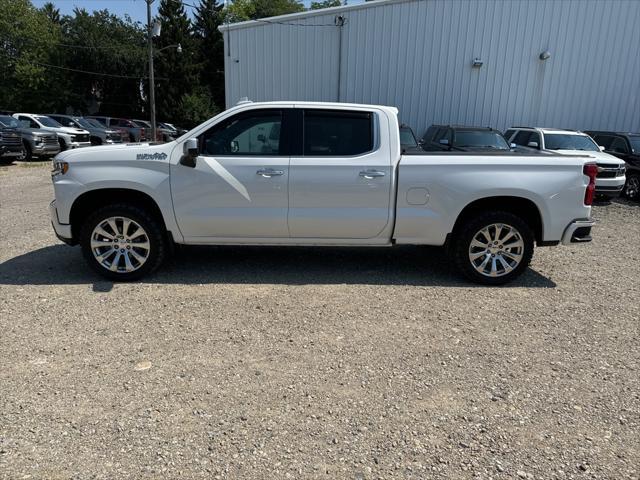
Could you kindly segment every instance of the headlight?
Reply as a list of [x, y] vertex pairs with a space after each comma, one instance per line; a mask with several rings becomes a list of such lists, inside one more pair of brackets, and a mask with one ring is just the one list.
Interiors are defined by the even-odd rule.
[[69, 168], [69, 166], [68, 162], [54, 160], [52, 166], [53, 167], [52, 171], [52, 175], [66, 174]]

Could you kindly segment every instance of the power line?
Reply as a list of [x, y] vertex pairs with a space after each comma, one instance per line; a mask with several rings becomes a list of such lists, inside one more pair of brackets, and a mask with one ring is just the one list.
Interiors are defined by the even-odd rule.
[[[31, 64], [45, 67], [80, 73], [117, 78], [130, 79], [138, 79], [148, 78], [148, 76], [142, 75], [137, 76], [125, 75], [113, 74], [89, 71], [64, 67], [56, 65], [49, 64], [32, 61], [29, 61]], [[169, 80], [168, 78], [164, 78], [158, 77], [157, 80]]]

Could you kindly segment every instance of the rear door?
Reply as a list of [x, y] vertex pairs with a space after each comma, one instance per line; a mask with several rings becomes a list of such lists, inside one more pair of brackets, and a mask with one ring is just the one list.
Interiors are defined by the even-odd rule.
[[380, 236], [389, 222], [392, 175], [389, 130], [388, 122], [385, 116], [375, 110], [304, 108], [298, 110], [298, 121], [302, 124], [298, 155], [292, 155], [290, 165], [289, 202], [288, 224], [291, 237], [302, 239], [370, 239]]

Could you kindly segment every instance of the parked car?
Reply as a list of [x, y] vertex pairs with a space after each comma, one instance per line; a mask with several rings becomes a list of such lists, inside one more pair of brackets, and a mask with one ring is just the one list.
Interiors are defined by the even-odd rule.
[[159, 122], [159, 126], [160, 125], [164, 128], [173, 132], [173, 138], [177, 138], [182, 135], [188, 132], [184, 129], [183, 128], [177, 127], [172, 124], [164, 122]]
[[420, 142], [422, 149], [426, 151], [466, 151], [470, 152], [503, 151], [510, 151], [510, 146], [499, 131], [488, 127], [459, 126], [449, 125], [431, 125], [424, 134]]
[[127, 132], [129, 142], [143, 142], [147, 140], [147, 132], [145, 128], [138, 126], [132, 121], [127, 119], [101, 116], [89, 116], [85, 118], [95, 119], [111, 129], [123, 129]]
[[56, 121], [44, 115], [24, 113], [17, 113], [12, 116], [20, 121], [29, 122], [30, 125], [56, 134], [61, 150], [74, 149], [89, 146], [91, 145], [89, 131], [73, 127], [64, 127]]
[[[161, 123], [157, 121], [156, 126], [156, 141], [169, 142], [176, 138], [173, 131], [169, 129], [163, 127]], [[152, 128], [151, 123], [145, 120], [134, 119], [133, 122], [142, 127], [147, 128], [147, 131], [151, 132]]]
[[80, 244], [90, 267], [115, 281], [136, 279], [155, 270], [174, 244], [246, 244], [391, 246], [397, 244], [446, 245], [460, 271], [473, 281], [490, 285], [505, 283], [520, 275], [530, 262], [536, 242], [538, 246], [588, 242], [593, 223], [590, 218], [597, 168], [592, 158], [584, 156], [537, 156], [418, 151], [401, 155], [397, 109], [391, 107], [308, 102], [241, 103], [197, 127], [177, 141], [161, 144], [143, 144], [117, 148], [99, 146], [87, 151], [64, 152], [55, 159], [53, 176], [55, 198], [49, 210], [56, 235], [68, 244]]
[[625, 184], [625, 163], [612, 155], [603, 152], [590, 136], [583, 132], [559, 129], [530, 127], [512, 127], [504, 133], [507, 140], [517, 145], [543, 151], [547, 150], [564, 154], [587, 154], [595, 159], [599, 168], [596, 183], [596, 194], [601, 197], [614, 198], [620, 194]]
[[118, 143], [122, 143], [123, 140], [121, 134], [116, 130], [101, 126], [98, 126], [90, 122], [89, 120], [79, 116], [56, 114], [47, 114], [48, 117], [53, 119], [64, 126], [88, 130], [90, 137], [90, 141], [92, 145], [97, 145]]
[[51, 157], [60, 152], [60, 146], [56, 134], [40, 128], [37, 123], [30, 120], [20, 121], [13, 117], [3, 114], [0, 118], [0, 123], [4, 126], [15, 128], [21, 138], [24, 151], [24, 160], [30, 161], [34, 156], [43, 157]]
[[0, 115], [0, 161], [7, 161], [18, 160], [24, 158], [24, 148], [21, 136], [17, 129], [19, 125], [17, 120], [10, 116]]
[[403, 152], [415, 149], [419, 147], [418, 141], [411, 127], [405, 124], [401, 124], [399, 128], [401, 146]]
[[587, 131], [586, 133], [590, 135], [600, 147], [604, 147], [604, 151], [625, 161], [626, 165], [626, 182], [622, 192], [627, 198], [634, 199], [640, 199], [640, 133], [632, 133], [601, 131]]

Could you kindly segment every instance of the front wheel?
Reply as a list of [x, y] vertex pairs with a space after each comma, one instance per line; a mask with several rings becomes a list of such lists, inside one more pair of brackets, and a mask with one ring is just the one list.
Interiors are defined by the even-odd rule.
[[634, 173], [627, 175], [627, 177], [623, 192], [624, 196], [630, 199], [636, 199], [640, 198], [640, 174]]
[[531, 261], [534, 245], [534, 237], [531, 228], [519, 217], [511, 213], [497, 211], [480, 213], [469, 219], [454, 233], [452, 255], [458, 269], [470, 280], [477, 283], [489, 285], [498, 285], [508, 283], [523, 273]]
[[32, 160], [33, 158], [32, 150], [30, 144], [24, 140], [23, 145], [24, 154], [23, 156], [23, 160], [27, 162]]
[[160, 222], [141, 208], [126, 204], [117, 204], [103, 207], [91, 215], [82, 226], [80, 242], [85, 259], [93, 269], [106, 278], [117, 281], [129, 281], [138, 279], [156, 270], [163, 261], [166, 250], [166, 242]]

